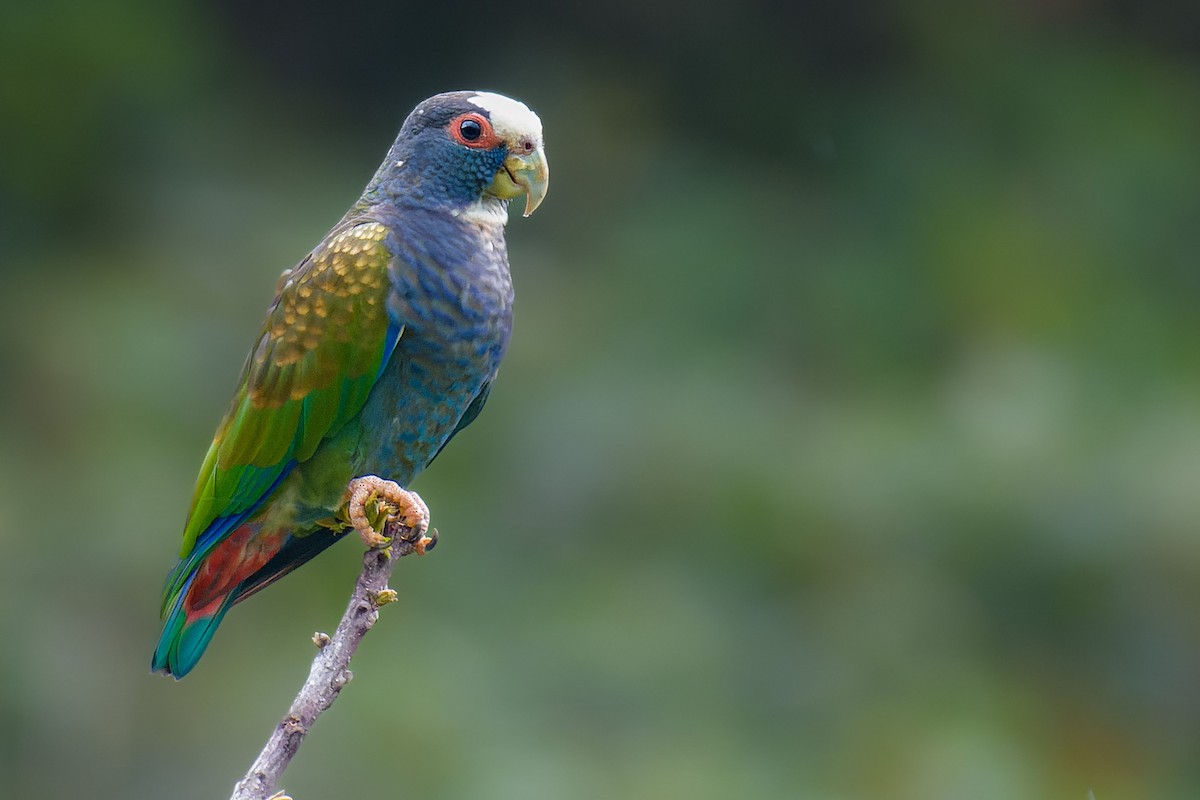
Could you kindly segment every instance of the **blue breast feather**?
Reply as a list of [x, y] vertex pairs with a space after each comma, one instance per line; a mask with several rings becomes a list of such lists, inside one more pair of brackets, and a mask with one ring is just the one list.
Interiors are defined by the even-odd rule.
[[387, 241], [396, 257], [388, 271], [392, 286], [388, 303], [393, 322], [404, 324], [403, 333], [362, 411], [363, 450], [356, 474], [375, 473], [407, 485], [432, 459], [453, 434], [468, 408], [494, 377], [508, 343], [511, 327], [512, 290], [500, 223], [493, 229], [440, 214], [404, 208], [385, 212], [380, 220], [395, 233]]

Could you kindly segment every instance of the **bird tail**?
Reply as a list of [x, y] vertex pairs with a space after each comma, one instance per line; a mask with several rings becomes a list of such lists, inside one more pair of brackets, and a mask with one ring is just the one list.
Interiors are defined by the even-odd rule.
[[187, 601], [195, 574], [187, 582], [171, 607], [152, 660], [152, 670], [173, 676], [177, 679], [184, 677], [198, 662], [227, 611], [237, 599], [238, 593], [236, 585], [232, 590], [197, 609], [190, 609]]
[[[278, 553], [288, 535], [279, 531], [263, 532], [261, 524], [244, 522], [211, 549], [192, 560], [185, 560], [177, 569], [188, 569], [187, 577], [174, 595], [167, 594], [164, 627], [151, 664], [152, 670], [181, 678], [196, 665], [230, 607], [244, 596], [243, 588], [246, 580], [257, 572]], [[168, 593], [175, 580], [174, 571], [168, 579]]]

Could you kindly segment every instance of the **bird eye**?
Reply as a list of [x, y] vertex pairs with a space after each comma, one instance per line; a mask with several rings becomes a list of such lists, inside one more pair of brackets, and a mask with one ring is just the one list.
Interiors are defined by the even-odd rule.
[[461, 137], [468, 142], [473, 142], [478, 140], [482, 135], [482, 128], [478, 121], [469, 118], [463, 120], [459, 125], [459, 132]]
[[448, 131], [452, 139], [465, 146], [477, 149], [485, 149], [494, 147], [499, 144], [499, 140], [489, 120], [481, 114], [473, 112], [457, 116], [449, 124]]

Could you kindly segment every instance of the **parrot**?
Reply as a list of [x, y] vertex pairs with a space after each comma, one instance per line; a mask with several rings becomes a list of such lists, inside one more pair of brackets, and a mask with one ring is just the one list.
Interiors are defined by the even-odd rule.
[[[437, 94], [414, 107], [363, 194], [308, 255], [281, 276], [265, 322], [245, 362], [233, 398], [202, 463], [186, 519], [179, 561], [166, 578], [162, 599], [163, 629], [151, 661], [152, 671], [180, 679], [195, 667], [229, 609], [315, 557], [357, 525], [346, 504], [367, 491], [350, 492], [359, 476], [388, 476], [395, 486], [406, 487], [484, 407], [511, 334], [513, 293], [504, 235], [509, 202], [524, 194], [526, 218], [539, 207], [549, 187], [541, 119], [522, 102], [484, 90]], [[427, 525], [428, 511], [415, 495], [414, 519]]]

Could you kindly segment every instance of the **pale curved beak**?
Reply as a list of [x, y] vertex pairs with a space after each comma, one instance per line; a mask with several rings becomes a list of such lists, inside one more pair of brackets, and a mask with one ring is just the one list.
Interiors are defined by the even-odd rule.
[[521, 194], [526, 194], [526, 205], [522, 216], [528, 217], [538, 208], [548, 191], [548, 166], [542, 145], [538, 145], [532, 152], [525, 154], [510, 154], [505, 160], [502, 169], [498, 171], [489, 189], [492, 194], [502, 199], [512, 199]]

